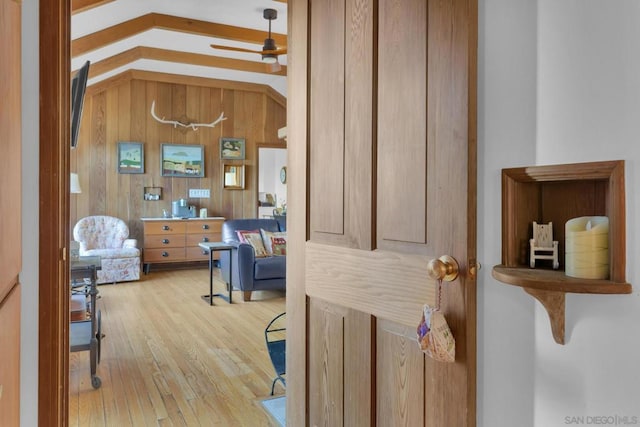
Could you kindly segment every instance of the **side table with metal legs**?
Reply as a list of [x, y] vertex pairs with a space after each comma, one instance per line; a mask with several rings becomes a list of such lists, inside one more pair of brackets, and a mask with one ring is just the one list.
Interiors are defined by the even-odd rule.
[[[232, 253], [234, 246], [223, 242], [202, 242], [198, 245], [203, 249], [209, 252], [209, 295], [202, 295], [202, 299], [210, 303], [208, 304], [213, 306], [213, 297], [219, 297], [231, 304], [232, 302], [232, 292], [233, 288], [232, 281], [233, 268]], [[213, 283], [214, 253], [218, 251], [227, 251], [229, 254], [229, 264], [230, 272], [229, 283], [226, 284], [228, 291], [228, 295], [222, 294], [213, 294]]]

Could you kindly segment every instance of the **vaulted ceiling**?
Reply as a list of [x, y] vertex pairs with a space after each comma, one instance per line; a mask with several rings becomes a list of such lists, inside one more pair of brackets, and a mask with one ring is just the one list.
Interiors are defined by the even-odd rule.
[[263, 18], [263, 9], [276, 9], [278, 16], [271, 23], [272, 37], [279, 48], [287, 46], [287, 9], [286, 0], [72, 0], [71, 38], [72, 74], [88, 59], [91, 63], [88, 85], [94, 84], [132, 69], [244, 82], [265, 84], [286, 96], [286, 55], [279, 55], [280, 70], [275, 72], [271, 67], [261, 61], [261, 54], [214, 49], [210, 45], [215, 44], [260, 51], [268, 34], [269, 22]]

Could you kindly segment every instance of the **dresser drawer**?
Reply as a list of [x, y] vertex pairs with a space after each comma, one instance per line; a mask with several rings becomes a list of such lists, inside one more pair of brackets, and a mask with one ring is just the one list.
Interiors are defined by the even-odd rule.
[[[144, 226], [144, 239], [143, 260], [145, 273], [149, 273], [152, 263], [178, 263], [209, 260], [209, 254], [197, 245], [203, 242], [219, 242], [221, 238], [221, 230], [225, 219], [221, 216], [211, 218], [177, 219], [146, 218], [142, 219]], [[214, 258], [219, 259], [220, 253], [214, 253]]]
[[221, 233], [200, 233], [198, 234], [190, 234], [186, 235], [186, 246], [196, 246], [202, 242], [217, 242], [221, 241]]
[[220, 233], [222, 228], [223, 221], [219, 220], [188, 220], [186, 224], [186, 232], [189, 234], [205, 233], [216, 232]]
[[144, 262], [147, 263], [170, 262], [177, 262], [185, 260], [185, 250], [184, 246], [179, 248], [167, 248], [163, 249], [157, 248], [145, 249], [143, 253], [144, 253]]
[[[201, 248], [196, 246], [197, 247], [186, 247], [186, 258], [193, 261], [200, 260], [209, 261], [209, 255], [207, 251]], [[219, 259], [220, 255], [220, 251], [214, 251], [214, 259]]]
[[144, 240], [145, 238], [144, 244], [145, 248], [166, 248], [185, 247], [185, 234], [168, 234], [166, 235], [145, 235]]
[[155, 221], [151, 222], [144, 222], [144, 235], [152, 235], [156, 234], [160, 235], [171, 234], [184, 234], [186, 230], [186, 224], [182, 221]]

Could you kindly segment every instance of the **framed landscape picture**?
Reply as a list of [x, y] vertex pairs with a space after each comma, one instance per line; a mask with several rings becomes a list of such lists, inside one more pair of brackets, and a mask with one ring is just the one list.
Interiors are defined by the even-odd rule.
[[118, 172], [122, 174], [144, 174], [144, 150], [143, 143], [137, 142], [118, 142], [117, 147], [117, 164]]
[[163, 143], [161, 146], [161, 175], [171, 177], [204, 177], [204, 147], [201, 145], [187, 145], [167, 144]]
[[245, 159], [245, 138], [220, 138], [220, 158], [224, 160], [241, 160]]

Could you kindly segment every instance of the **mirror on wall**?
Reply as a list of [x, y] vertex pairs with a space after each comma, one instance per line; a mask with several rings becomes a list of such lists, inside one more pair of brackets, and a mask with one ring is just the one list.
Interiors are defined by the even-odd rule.
[[276, 146], [272, 145], [262, 144], [258, 146], [258, 169], [257, 173], [258, 181], [258, 218], [269, 218], [275, 215], [286, 215], [287, 183], [287, 149], [280, 144]]

